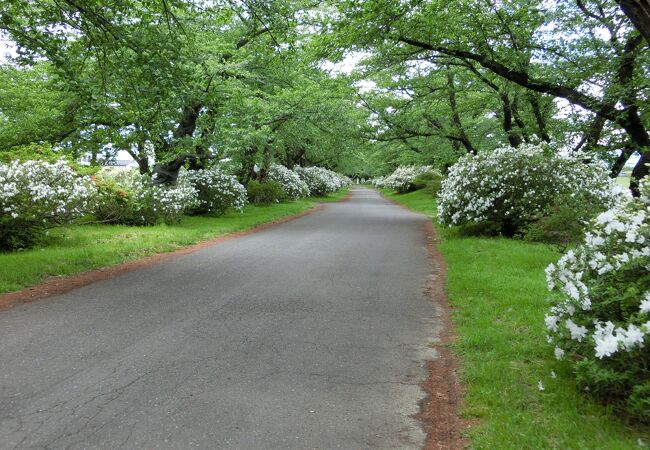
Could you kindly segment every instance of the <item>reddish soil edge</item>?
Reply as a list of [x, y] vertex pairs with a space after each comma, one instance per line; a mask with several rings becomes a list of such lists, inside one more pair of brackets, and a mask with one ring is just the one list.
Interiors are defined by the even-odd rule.
[[450, 345], [456, 338], [455, 325], [452, 319], [452, 310], [445, 291], [445, 284], [447, 268], [442, 255], [435, 244], [437, 240], [432, 220], [427, 220], [425, 227], [427, 238], [427, 248], [431, 257], [434, 268], [434, 272], [428, 283], [426, 291], [436, 306], [442, 326], [438, 339], [434, 347], [438, 355], [436, 359], [427, 362], [428, 378], [422, 386], [428, 396], [420, 403], [420, 412], [416, 416], [421, 422], [426, 433], [424, 450], [460, 449], [469, 448], [470, 442], [461, 434], [469, 428], [469, 423], [460, 416], [464, 394], [464, 387], [460, 380], [461, 361], [451, 350]]
[[[101, 280], [109, 279], [129, 271], [146, 267], [184, 255], [190, 254], [205, 248], [210, 247], [229, 240], [265, 230], [271, 227], [303, 217], [324, 209], [327, 203], [321, 203], [304, 212], [272, 221], [245, 230], [216, 237], [170, 252], [156, 254], [119, 264], [72, 275], [51, 277], [40, 284], [17, 291], [0, 294], [0, 312], [18, 305], [65, 293], [77, 288], [88, 285]], [[341, 201], [348, 200], [352, 196], [351, 192]]]
[[[436, 350], [437, 358], [426, 362], [428, 378], [421, 386], [428, 395], [420, 403], [420, 412], [413, 417], [420, 421], [426, 434], [423, 450], [465, 449], [470, 447], [469, 441], [462, 435], [471, 424], [460, 416], [464, 394], [464, 387], [460, 380], [461, 359], [451, 351], [450, 346], [456, 338], [455, 325], [452, 319], [452, 308], [449, 303], [445, 289], [447, 266], [441, 253], [436, 246], [437, 236], [431, 219], [427, 218], [424, 229], [426, 237], [426, 246], [432, 260], [433, 272], [425, 287], [425, 292], [436, 306], [442, 326], [436, 342], [432, 347]], [[379, 193], [387, 200], [403, 208], [410, 209], [394, 200]]]

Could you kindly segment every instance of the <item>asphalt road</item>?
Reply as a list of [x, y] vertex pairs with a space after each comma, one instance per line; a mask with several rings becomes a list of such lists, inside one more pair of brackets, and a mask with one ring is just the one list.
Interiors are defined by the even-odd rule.
[[434, 306], [423, 290], [432, 269], [426, 247], [425, 218], [382, 199], [371, 189], [355, 189], [351, 201], [327, 205], [322, 211], [277, 226], [60, 295], [0, 312], [0, 448], [203, 449], [307, 449], [420, 448], [424, 437], [419, 422], [412, 417], [425, 395], [419, 384], [426, 378], [425, 360], [432, 356], [429, 347], [437, 328]]

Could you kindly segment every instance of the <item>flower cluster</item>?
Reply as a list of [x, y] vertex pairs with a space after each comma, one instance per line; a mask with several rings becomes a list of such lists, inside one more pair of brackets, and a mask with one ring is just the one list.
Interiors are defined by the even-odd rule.
[[135, 225], [150, 225], [162, 221], [169, 223], [178, 222], [185, 211], [195, 205], [197, 192], [187, 179], [180, 179], [175, 185], [167, 186], [154, 184], [149, 176], [140, 174], [137, 170], [117, 171], [106, 170], [97, 175], [97, 183], [99, 191], [97, 206], [94, 212], [97, 219], [109, 223], [117, 223]]
[[549, 151], [541, 146], [527, 144], [516, 148], [506, 147], [487, 153], [464, 155], [450, 170], [447, 179], [443, 181], [438, 203], [438, 219], [442, 224], [459, 225], [475, 222], [495, 223], [502, 232], [512, 234], [547, 215], [552, 204], [561, 195], [584, 198], [598, 209], [603, 210], [613, 206], [620, 198], [624, 189], [617, 187], [604, 168], [597, 164], [585, 162], [585, 155], [564, 155]]
[[95, 185], [89, 177], [80, 177], [63, 159], [53, 163], [41, 161], [30, 161], [22, 162], [17, 160], [7, 164], [0, 164], [0, 237], [0, 249], [6, 250], [27, 247], [34, 244], [42, 235], [47, 228], [65, 223], [86, 213], [96, 193]]
[[310, 196], [310, 191], [306, 182], [301, 179], [299, 175], [295, 172], [282, 165], [276, 164], [272, 164], [269, 170], [268, 175], [270, 180], [280, 183], [288, 199], [294, 200]]
[[181, 171], [179, 179], [182, 183], [185, 179], [193, 186], [197, 193], [197, 197], [189, 210], [194, 214], [206, 214], [210, 213], [219, 215], [224, 214], [230, 207], [241, 212], [247, 201], [247, 192], [244, 186], [237, 181], [236, 177], [227, 174], [217, 167], [213, 167], [209, 169], [205, 169], [189, 171]]
[[433, 172], [440, 176], [442, 176], [430, 166], [400, 166], [393, 173], [386, 177], [383, 177], [375, 180], [373, 184], [377, 187], [385, 187], [401, 193], [409, 192], [416, 189], [416, 184], [415, 182], [417, 177], [426, 173]]
[[307, 185], [311, 194], [317, 196], [322, 196], [336, 191], [351, 184], [351, 180], [349, 178], [327, 169], [319, 167], [308, 167], [304, 168], [297, 165], [294, 170]]
[[593, 221], [592, 228], [585, 236], [581, 245], [563, 255], [557, 263], [549, 265], [546, 272], [552, 305], [545, 319], [549, 342], [555, 347], [556, 358], [568, 356], [575, 364], [579, 383], [601, 399], [614, 402], [634, 416], [646, 420], [650, 420], [650, 411], [647, 407], [650, 402], [650, 346], [646, 346], [650, 329], [650, 179], [646, 178], [641, 184], [642, 197], [631, 199], [601, 214]]

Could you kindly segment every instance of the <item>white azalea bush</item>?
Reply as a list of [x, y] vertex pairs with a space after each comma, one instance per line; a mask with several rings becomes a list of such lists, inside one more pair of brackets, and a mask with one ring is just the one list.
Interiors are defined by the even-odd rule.
[[425, 174], [431, 173], [443, 177], [440, 173], [436, 171], [430, 166], [400, 166], [393, 173], [381, 180], [381, 187], [392, 189], [400, 193], [405, 193], [415, 190], [420, 187], [416, 181], [417, 178]]
[[387, 177], [377, 177], [372, 180], [372, 185], [377, 188], [381, 188], [385, 187], [385, 181]]
[[97, 204], [94, 213], [97, 219], [107, 223], [137, 225], [152, 225], [160, 222], [173, 223], [180, 221], [182, 214], [195, 205], [197, 192], [188, 179], [179, 179], [175, 185], [155, 185], [149, 176], [140, 174], [137, 170], [106, 170], [99, 173], [96, 178], [99, 191]]
[[477, 223], [491, 224], [498, 231], [509, 236], [519, 233], [528, 225], [548, 215], [553, 204], [563, 196], [578, 198], [592, 209], [602, 211], [614, 205], [620, 198], [622, 190], [609, 176], [606, 169], [595, 163], [584, 162], [585, 155], [565, 155], [550, 151], [539, 145], [526, 144], [517, 148], [503, 147], [488, 153], [470, 154], [463, 156], [450, 170], [447, 178], [443, 181], [438, 200], [438, 221], [449, 226]]
[[295, 172], [282, 165], [276, 164], [272, 164], [268, 173], [268, 178], [273, 181], [280, 183], [288, 199], [294, 200], [310, 196], [310, 191], [306, 182], [301, 179], [299, 175]]
[[0, 246], [0, 250], [9, 250], [28, 247], [37, 242], [49, 228], [66, 223], [87, 213], [96, 193], [96, 189], [91, 177], [80, 177], [63, 159], [53, 163], [41, 161], [28, 161], [22, 162], [17, 160], [6, 164], [0, 164]]
[[294, 170], [307, 185], [312, 195], [321, 196], [338, 191], [340, 189], [351, 185], [351, 181], [349, 178], [327, 169], [319, 167], [308, 167], [304, 168], [297, 165]]
[[554, 346], [557, 359], [567, 358], [574, 364], [579, 384], [599, 399], [613, 403], [634, 417], [646, 422], [650, 422], [650, 181], [647, 177], [641, 184], [642, 197], [629, 200], [599, 215], [581, 245], [563, 255], [557, 263], [549, 265], [546, 271], [552, 306], [545, 318], [549, 342]]
[[180, 182], [188, 181], [193, 186], [197, 193], [196, 200], [191, 204], [189, 209], [192, 214], [209, 214], [222, 215], [230, 208], [234, 209], [241, 212], [247, 202], [247, 193], [246, 189], [242, 184], [238, 182], [236, 177], [227, 174], [217, 167], [211, 167], [213, 168], [188, 171], [181, 171], [179, 178]]

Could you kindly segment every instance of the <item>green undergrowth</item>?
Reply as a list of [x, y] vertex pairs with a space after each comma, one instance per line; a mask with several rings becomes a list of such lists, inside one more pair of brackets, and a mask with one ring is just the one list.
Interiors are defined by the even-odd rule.
[[219, 217], [192, 216], [184, 217], [180, 224], [170, 225], [164, 224], [146, 227], [98, 224], [92, 225], [72, 225], [51, 230], [46, 243], [41, 247], [18, 252], [0, 253], [0, 292], [9, 292], [33, 285], [51, 276], [69, 275], [85, 271], [117, 264], [145, 256], [163, 252], [169, 252], [200, 241], [251, 228], [258, 225], [303, 212], [314, 206], [314, 202], [334, 201], [346, 193], [338, 193], [324, 198], [316, 197], [296, 201], [265, 206], [247, 205], [242, 213], [231, 212]]
[[[463, 378], [466, 389], [463, 413], [473, 424], [468, 433], [473, 448], [490, 449], [623, 449], [648, 448], [650, 434], [647, 428], [625, 424], [601, 405], [595, 404], [576, 388], [570, 369], [564, 364], [555, 360], [551, 347], [546, 343], [543, 317], [548, 308], [546, 300], [547, 292], [544, 270], [548, 264], [557, 260], [560, 255], [552, 247], [512, 239], [462, 236], [452, 229], [437, 226], [440, 249], [448, 265], [447, 293], [454, 310], [453, 317], [459, 337], [452, 348], [461, 357]], [[435, 218], [435, 201], [430, 195], [417, 191], [403, 195], [384, 192], [386, 196], [416, 211]]]
[[316, 196], [310, 198], [317, 202], [321, 203], [334, 202], [342, 200], [347, 197], [350, 191], [350, 188], [344, 188], [334, 193], [327, 194], [324, 196]]

